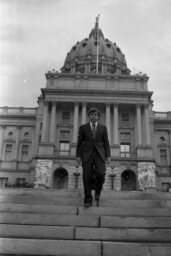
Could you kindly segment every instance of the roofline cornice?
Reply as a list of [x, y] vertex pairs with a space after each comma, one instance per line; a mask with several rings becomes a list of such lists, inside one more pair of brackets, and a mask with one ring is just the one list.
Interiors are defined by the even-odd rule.
[[133, 75], [127, 75], [109, 74], [105, 74], [81, 73], [60, 73], [57, 71], [51, 72], [53, 71], [48, 71], [45, 75], [47, 79], [51, 79], [68, 78], [83, 79], [87, 80], [86, 79], [105, 79], [109, 80], [110, 79], [117, 80], [124, 79], [137, 80], [135, 81], [141, 80], [146, 82], [150, 79], [149, 78], [146, 74], [139, 75], [141, 74]]
[[41, 90], [44, 97], [45, 95], [46, 94], [52, 94], [54, 95], [55, 93], [59, 95], [63, 94], [66, 95], [66, 94], [79, 95], [83, 94], [86, 95], [104, 95], [108, 96], [115, 95], [129, 95], [148, 96], [152, 96], [153, 92], [149, 91], [129, 91], [123, 90], [125, 91], [116, 90], [118, 91], [110, 90], [96, 90], [78, 89], [66, 89], [48, 88], [42, 88]]

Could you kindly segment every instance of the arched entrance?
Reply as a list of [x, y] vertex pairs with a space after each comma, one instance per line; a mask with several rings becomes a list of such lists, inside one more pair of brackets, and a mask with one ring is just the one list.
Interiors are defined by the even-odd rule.
[[59, 168], [54, 172], [53, 181], [53, 188], [58, 189], [64, 189], [68, 188], [68, 172], [63, 168]]
[[136, 189], [136, 176], [134, 172], [130, 170], [127, 170], [123, 172], [121, 176], [121, 190], [124, 191], [135, 191]]

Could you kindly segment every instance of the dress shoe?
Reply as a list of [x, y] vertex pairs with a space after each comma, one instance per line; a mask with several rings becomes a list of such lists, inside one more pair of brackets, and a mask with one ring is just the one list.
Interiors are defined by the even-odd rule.
[[92, 200], [85, 200], [84, 203], [84, 207], [86, 207], [87, 208], [92, 206]]

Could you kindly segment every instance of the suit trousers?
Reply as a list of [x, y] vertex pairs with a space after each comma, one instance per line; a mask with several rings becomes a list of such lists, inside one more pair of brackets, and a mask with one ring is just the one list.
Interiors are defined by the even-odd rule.
[[84, 191], [85, 199], [92, 199], [92, 195], [91, 193], [94, 180], [95, 178], [95, 189], [96, 193], [100, 194], [102, 187], [103, 184], [105, 180], [106, 166], [105, 162], [102, 160], [97, 150], [96, 151], [95, 147], [89, 159], [86, 163], [82, 163], [83, 173], [83, 179]]

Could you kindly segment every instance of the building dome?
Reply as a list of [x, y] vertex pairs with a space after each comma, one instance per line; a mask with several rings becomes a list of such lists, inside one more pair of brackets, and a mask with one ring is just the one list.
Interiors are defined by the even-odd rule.
[[92, 30], [89, 35], [89, 38], [86, 38], [81, 41], [76, 43], [72, 48], [68, 54], [65, 60], [64, 65], [61, 69], [61, 73], [88, 73], [109, 74], [119, 74], [126, 75], [130, 74], [130, 70], [127, 68], [127, 64], [124, 55], [118, 46], [114, 43], [109, 40], [104, 38], [103, 32], [98, 27], [98, 19], [96, 19], [95, 27]]

